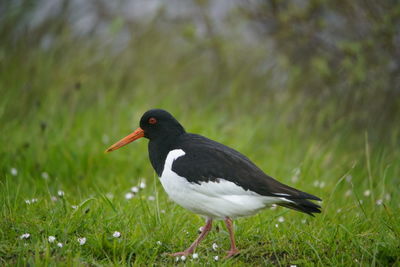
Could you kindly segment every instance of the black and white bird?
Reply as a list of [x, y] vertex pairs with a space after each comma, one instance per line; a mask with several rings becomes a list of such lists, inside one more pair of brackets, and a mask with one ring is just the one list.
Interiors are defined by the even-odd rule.
[[115, 150], [133, 141], [142, 137], [149, 139], [148, 147], [149, 157], [153, 167], [160, 178], [160, 182], [170, 198], [183, 207], [206, 218], [206, 224], [197, 239], [184, 251], [171, 254], [175, 256], [191, 254], [211, 229], [213, 220], [224, 220], [230, 235], [231, 247], [226, 257], [234, 256], [239, 253], [235, 243], [232, 219], [240, 217], [253, 215], [261, 210], [274, 204], [309, 214], [320, 213], [320, 206], [308, 200], [322, 200], [315, 196], [298, 190], [281, 183], [266, 174], [245, 156], [231, 148], [200, 135], [187, 133], [180, 123], [167, 111], [159, 109], [153, 109], [144, 113], [141, 119], [139, 128], [107, 149], [107, 153]]

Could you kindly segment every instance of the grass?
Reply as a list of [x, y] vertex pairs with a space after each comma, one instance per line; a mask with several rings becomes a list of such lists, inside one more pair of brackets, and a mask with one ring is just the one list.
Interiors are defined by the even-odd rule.
[[[169, 201], [148, 161], [146, 140], [141, 140], [110, 154], [103, 154], [105, 148], [137, 127], [141, 114], [149, 108], [158, 107], [171, 111], [190, 132], [196, 132], [233, 147], [248, 156], [267, 173], [285, 183], [323, 198], [322, 213], [314, 218], [283, 208], [267, 209], [255, 216], [235, 220], [237, 244], [242, 253], [237, 257], [227, 260], [222, 259], [229, 246], [228, 234], [222, 222], [216, 223], [214, 229], [197, 249], [198, 259], [187, 258], [185, 265], [205, 265], [237, 266], [248, 265], [310, 266], [317, 265], [387, 266], [400, 264], [400, 235], [399, 202], [400, 152], [398, 148], [399, 126], [390, 126], [383, 137], [376, 131], [353, 127], [349, 121], [353, 114], [334, 120], [335, 103], [326, 102], [315, 113], [304, 104], [305, 99], [284, 91], [270, 93], [269, 76], [255, 76], [251, 63], [257, 61], [258, 53], [246, 54], [247, 62], [239, 64], [240, 56], [232, 56], [232, 63], [226, 73], [218, 73], [208, 55], [194, 53], [198, 48], [188, 45], [179, 53], [173, 50], [165, 54], [165, 43], [161, 44], [137, 41], [132, 49], [116, 55], [104, 55], [90, 45], [66, 43], [50, 50], [19, 48], [3, 48], [0, 76], [0, 132], [0, 193], [1, 208], [0, 231], [0, 265], [60, 265], [71, 266], [94, 265], [175, 265], [175, 259], [165, 254], [185, 249], [195, 238], [204, 220]], [[145, 180], [146, 187], [128, 201], [124, 196], [136, 185]], [[83, 246], [78, 243], [80, 236], [88, 240]], [[48, 243], [48, 236], [56, 236], [56, 242]], [[114, 230], [122, 233], [120, 238], [113, 238]], [[30, 234], [29, 239], [19, 239], [24, 232]], [[26, 204], [25, 200], [37, 199], [36, 203]], [[212, 248], [213, 242], [220, 246], [215, 252]], [[59, 189], [66, 194], [58, 197]]]

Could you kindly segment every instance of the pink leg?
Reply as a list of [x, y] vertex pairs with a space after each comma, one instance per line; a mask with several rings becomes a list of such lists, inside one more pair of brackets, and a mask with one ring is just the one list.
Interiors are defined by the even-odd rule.
[[227, 228], [229, 232], [230, 237], [231, 247], [227, 254], [226, 258], [228, 258], [236, 255], [239, 254], [239, 250], [236, 248], [234, 235], [233, 224], [232, 220], [228, 217], [225, 218], [225, 223]]
[[189, 248], [182, 252], [178, 252], [170, 254], [170, 256], [182, 256], [182, 255], [186, 256], [193, 253], [195, 249], [198, 245], [210, 231], [212, 227], [212, 219], [207, 219], [206, 225], [203, 228], [203, 230], [196, 240], [193, 242]]

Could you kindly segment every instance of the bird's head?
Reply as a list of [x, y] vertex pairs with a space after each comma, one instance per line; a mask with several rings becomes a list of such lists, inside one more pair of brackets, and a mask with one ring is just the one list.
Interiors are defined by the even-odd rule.
[[143, 114], [140, 120], [140, 127], [130, 134], [108, 148], [105, 152], [111, 152], [136, 140], [143, 137], [147, 138], [151, 140], [162, 139], [166, 137], [173, 136], [177, 136], [185, 132], [184, 128], [181, 125], [170, 113], [164, 110], [160, 109], [151, 109]]

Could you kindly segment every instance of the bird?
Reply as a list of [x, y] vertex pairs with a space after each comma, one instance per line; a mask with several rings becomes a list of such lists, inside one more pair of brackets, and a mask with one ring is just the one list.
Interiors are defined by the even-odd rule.
[[232, 257], [240, 253], [236, 245], [233, 224], [234, 219], [253, 215], [274, 204], [311, 215], [321, 212], [321, 207], [310, 200], [322, 201], [319, 197], [306, 193], [279, 182], [265, 173], [247, 157], [232, 148], [197, 134], [187, 133], [183, 126], [167, 111], [160, 109], [150, 109], [143, 114], [140, 120], [140, 127], [108, 148], [105, 152], [111, 152], [143, 137], [149, 139], [148, 146], [149, 159], [164, 189], [170, 198], [184, 208], [205, 218], [206, 222], [198, 237], [186, 250], [169, 254], [173, 256], [186, 256], [193, 253], [198, 245], [210, 231], [214, 220], [224, 220], [230, 237], [230, 249], [227, 253], [226, 258]]

